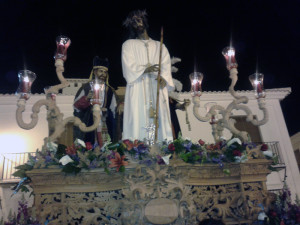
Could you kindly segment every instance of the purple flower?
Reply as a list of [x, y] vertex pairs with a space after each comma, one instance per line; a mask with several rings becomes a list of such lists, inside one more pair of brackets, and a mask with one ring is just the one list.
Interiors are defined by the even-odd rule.
[[212, 160], [212, 162], [217, 163], [219, 163], [220, 159], [218, 158], [213, 157]]
[[224, 155], [220, 155], [219, 158], [215, 158], [215, 157], [212, 158], [212, 162], [217, 163], [218, 163], [220, 168], [223, 168], [224, 166], [223, 162], [222, 161], [223, 157], [224, 159]]
[[115, 152], [113, 151], [111, 151], [111, 154], [107, 156], [107, 159], [110, 160], [115, 158]]
[[92, 161], [91, 161], [89, 166], [87, 166], [91, 169], [97, 168], [97, 159], [96, 158]]
[[81, 159], [77, 156], [79, 155], [72, 155], [71, 157], [74, 161], [79, 162], [80, 160]]
[[140, 144], [140, 145], [133, 147], [133, 149], [136, 153], [135, 152], [135, 157], [133, 158], [138, 159], [140, 155], [143, 155], [148, 154], [149, 150], [144, 144]]
[[148, 159], [146, 160], [144, 160], [139, 162], [140, 164], [144, 164], [148, 167], [152, 165], [153, 164], [152, 160]]
[[243, 145], [244, 147], [248, 146], [249, 149], [252, 149], [257, 147], [258, 146], [254, 143], [244, 143]]
[[184, 143], [184, 145], [183, 145], [186, 150], [187, 151], [191, 151], [191, 149], [190, 149], [192, 145], [192, 142], [186, 142], [188, 143]]
[[52, 157], [50, 155], [46, 155], [45, 158], [45, 162], [48, 163], [52, 162]]
[[165, 165], [165, 163], [161, 156], [159, 155], [157, 155], [157, 163], [160, 165]]

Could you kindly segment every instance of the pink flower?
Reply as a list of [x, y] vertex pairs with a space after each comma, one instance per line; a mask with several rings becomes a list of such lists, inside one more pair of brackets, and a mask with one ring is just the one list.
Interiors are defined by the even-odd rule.
[[268, 145], [266, 144], [262, 144], [261, 149], [261, 151], [267, 151], [268, 149]]
[[77, 150], [74, 144], [73, 145], [66, 148], [66, 154], [71, 155], [75, 155], [77, 152]]
[[202, 147], [205, 143], [201, 138], [198, 142]]
[[278, 214], [274, 211], [271, 211], [270, 213], [271, 217], [276, 217], [277, 215]]
[[140, 145], [143, 145], [144, 143], [138, 140], [136, 140], [133, 142], [127, 139], [122, 142], [126, 145], [127, 150], [129, 151], [134, 148], [136, 148]]
[[123, 142], [126, 146], [130, 144], [132, 144], [132, 142], [128, 139], [124, 140], [123, 141]]
[[91, 150], [93, 148], [93, 144], [92, 146], [91, 142], [86, 142], [85, 145], [86, 143], [86, 148], [87, 150]]
[[241, 152], [238, 150], [234, 150], [233, 153], [234, 156], [241, 156]]
[[171, 151], [175, 151], [175, 145], [172, 143], [168, 145], [168, 149]]

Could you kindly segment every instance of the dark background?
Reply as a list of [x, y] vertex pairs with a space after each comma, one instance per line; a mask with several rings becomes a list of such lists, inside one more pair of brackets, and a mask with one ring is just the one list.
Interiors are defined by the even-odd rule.
[[185, 92], [190, 89], [188, 75], [195, 70], [204, 73], [203, 91], [223, 91], [228, 89], [230, 82], [225, 65], [225, 60], [221, 53], [222, 49], [232, 43], [236, 50], [236, 58], [239, 65], [239, 80], [235, 88], [237, 90], [252, 90], [248, 77], [257, 70], [265, 75], [265, 89], [288, 87], [292, 87], [292, 93], [281, 103], [290, 135], [294, 134], [300, 130], [298, 115], [300, 114], [299, 99], [300, 93], [298, 88], [300, 73], [299, 65], [300, 59], [300, 1], [235, 0], [224, 0], [216, 1], [212, 0], [184, 1], [142, 1], [138, 2], [122, 1], [93, 1], [89, 0], [81, 1], [0, 1], [0, 93], [14, 93], [18, 87], [17, 71], [24, 69], [28, 69], [36, 73], [38, 77], [32, 87], [32, 93], [42, 93], [45, 86], [59, 84], [55, 71], [53, 55], [56, 49], [55, 38], [61, 34], [69, 36], [72, 42], [68, 52], [68, 58], [65, 64], [65, 78], [88, 78], [92, 67], [93, 56], [107, 57], [110, 62], [110, 82], [113, 87], [126, 86], [121, 69], [121, 47], [126, 38], [127, 33], [122, 23], [130, 11], [138, 9], [146, 9], [148, 13], [149, 28], [149, 36], [159, 41], [161, 25], [164, 27], [164, 42], [171, 56], [182, 58], [182, 63], [175, 64], [179, 70], [173, 77], [183, 82]]

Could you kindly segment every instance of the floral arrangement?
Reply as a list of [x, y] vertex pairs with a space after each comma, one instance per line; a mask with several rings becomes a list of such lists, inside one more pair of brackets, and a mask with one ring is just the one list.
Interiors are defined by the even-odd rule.
[[18, 210], [17, 215], [12, 215], [11, 210], [7, 221], [3, 221], [3, 217], [0, 221], [0, 225], [29, 225], [27, 224], [34, 225], [40, 225], [42, 224], [38, 222], [33, 214], [34, 214], [34, 212], [32, 213], [30, 212], [27, 201], [25, 201], [24, 196], [23, 197], [18, 203]]
[[276, 195], [276, 199], [271, 208], [270, 209], [267, 214], [268, 218], [268, 224], [273, 225], [293, 225], [300, 224], [300, 202], [298, 198], [298, 196], [296, 196], [296, 202], [292, 204], [291, 198], [291, 194], [286, 184], [285, 184], [283, 188], [280, 192], [280, 193]]
[[[150, 146], [139, 140], [132, 141], [130, 140], [123, 140], [113, 144], [109, 139], [101, 149], [98, 145], [93, 146], [90, 142], [85, 143], [82, 140], [76, 139], [73, 145], [68, 147], [60, 144], [50, 143], [43, 147], [41, 151], [37, 151], [35, 156], [29, 156], [29, 160], [26, 164], [16, 167], [17, 171], [12, 175], [22, 178], [20, 182], [15, 189], [15, 194], [18, 190], [29, 191], [24, 184], [31, 181], [26, 175], [26, 171], [36, 168], [61, 168], [63, 172], [77, 174], [83, 169], [88, 170], [96, 168], [103, 168], [108, 173], [113, 171], [120, 172], [124, 172], [127, 165], [132, 161], [149, 166], [153, 164], [164, 164], [169, 165], [169, 158], [178, 158], [187, 163], [216, 163], [226, 174], [230, 174], [230, 171], [224, 167], [225, 163], [229, 163], [233, 162], [240, 163], [247, 161], [249, 157], [246, 150], [257, 147], [252, 143], [243, 143], [237, 138], [233, 138], [228, 141], [224, 139], [215, 144], [208, 144], [200, 139], [197, 143], [193, 143], [189, 138], [184, 139], [180, 137], [172, 142], [164, 142], [160, 144], [160, 153], [155, 155], [150, 154]], [[267, 145], [261, 145], [261, 152], [266, 153], [269, 151]], [[273, 157], [268, 152], [267, 157]]]

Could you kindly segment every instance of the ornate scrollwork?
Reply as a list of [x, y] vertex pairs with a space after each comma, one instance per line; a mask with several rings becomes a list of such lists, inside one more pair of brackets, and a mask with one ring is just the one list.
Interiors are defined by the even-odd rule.
[[[66, 176], [62, 174], [51, 172], [48, 176], [56, 180], [55, 186], [46, 182], [45, 171], [41, 173], [32, 172], [31, 177], [34, 191], [36, 191], [35, 205], [38, 218], [42, 221], [50, 218], [50, 224], [100, 224], [133, 225], [168, 224], [172, 225], [189, 224], [193, 225], [206, 218], [220, 219], [231, 224], [255, 221], [261, 209], [258, 204], [268, 205], [269, 194], [266, 189], [262, 176], [266, 176], [268, 163], [254, 160], [250, 163], [233, 164], [232, 168], [240, 171], [229, 175], [216, 173], [220, 170], [217, 165], [193, 165], [156, 166], [146, 167], [138, 166], [134, 169], [128, 169], [124, 175], [99, 173], [91, 172], [83, 172], [75, 176]], [[259, 173], [255, 168], [259, 168]], [[210, 176], [202, 176], [205, 174]]]

